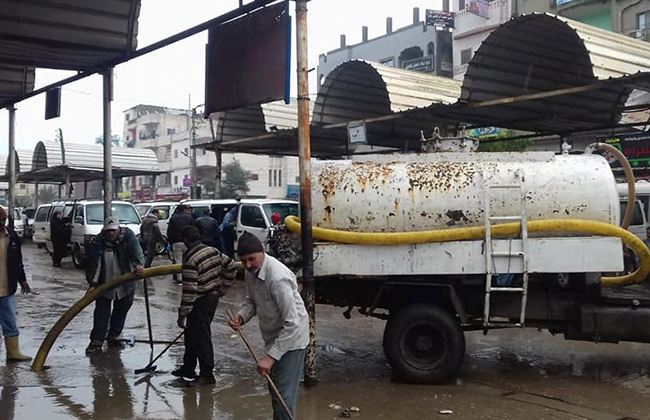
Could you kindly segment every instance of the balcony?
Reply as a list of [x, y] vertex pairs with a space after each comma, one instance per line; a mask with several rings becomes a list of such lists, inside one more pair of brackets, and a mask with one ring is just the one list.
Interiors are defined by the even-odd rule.
[[650, 29], [636, 29], [638, 30], [625, 31], [625, 34], [633, 38], [641, 40], [648, 42], [650, 42]]

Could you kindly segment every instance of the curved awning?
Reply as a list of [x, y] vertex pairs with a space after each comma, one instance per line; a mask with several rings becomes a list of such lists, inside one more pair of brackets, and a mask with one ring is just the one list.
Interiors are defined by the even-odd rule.
[[312, 121], [316, 125], [325, 125], [354, 120], [383, 116], [416, 108], [422, 108], [435, 104], [450, 104], [456, 102], [460, 96], [460, 82], [455, 80], [402, 69], [362, 60], [346, 61], [329, 73], [320, 89], [315, 102]]
[[50, 68], [82, 71], [96, 68], [101, 64], [127, 56], [137, 47], [137, 25], [140, 8], [140, 0], [99, 1], [77, 0], [54, 1], [50, 0], [1, 0], [0, 5], [0, 62], [24, 66]]
[[[650, 44], [636, 39], [572, 20], [548, 14], [530, 14], [514, 18], [495, 29], [481, 45], [470, 62], [462, 86], [461, 100], [470, 104], [505, 98], [551, 91], [592, 84], [599, 80], [624, 76], [637, 73], [650, 71]], [[612, 100], [616, 103], [616, 95], [621, 93], [614, 90]], [[619, 100], [625, 102], [626, 97]]]
[[[29, 150], [19, 149], [15, 149], [16, 163], [16, 174], [24, 173], [31, 171], [32, 166], [33, 152]], [[9, 175], [9, 161], [8, 156], [6, 159], [3, 173], [7, 176]]]
[[35, 69], [31, 67], [0, 64], [0, 103], [3, 103], [9, 99], [27, 94], [34, 90], [35, 74]]
[[[62, 182], [66, 174], [70, 175], [72, 181], [83, 181], [102, 178], [104, 165], [103, 158], [103, 145], [65, 144], [65, 162], [63, 161], [61, 147], [58, 142], [50, 141], [41, 141], [35, 146], [32, 159], [31, 171], [19, 173], [19, 181]], [[148, 149], [120, 148], [112, 148], [112, 169], [114, 178], [142, 175], [156, 175], [162, 173], [159, 169], [158, 160], [155, 153]]]

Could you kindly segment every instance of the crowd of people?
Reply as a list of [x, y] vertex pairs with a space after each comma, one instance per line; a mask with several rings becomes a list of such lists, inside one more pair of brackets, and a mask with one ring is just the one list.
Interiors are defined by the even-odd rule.
[[[211, 326], [219, 301], [234, 283], [237, 267], [228, 235], [235, 235], [234, 223], [237, 213], [237, 206], [228, 212], [220, 225], [208, 213], [194, 220], [189, 206], [179, 206], [179, 210], [169, 221], [168, 234], [175, 262], [182, 264], [181, 279], [182, 295], [178, 310], [177, 326], [185, 331], [185, 350], [181, 364], [171, 374], [197, 386], [214, 384], [214, 352], [212, 342]], [[258, 360], [257, 371], [264, 376], [269, 375], [295, 418], [299, 384], [309, 335], [308, 318], [293, 272], [274, 257], [266, 253], [264, 244], [255, 236], [245, 231], [238, 240], [238, 253], [245, 270], [246, 297], [235, 317], [228, 322], [235, 332], [257, 315], [266, 353]], [[121, 226], [117, 218], [110, 216], [105, 219], [101, 233], [95, 236], [87, 250], [85, 277], [88, 283], [87, 295], [110, 280], [128, 273], [146, 275], [145, 268], [150, 267], [156, 254], [156, 244], [162, 239], [156, 210], [142, 220], [140, 242], [133, 231]], [[19, 351], [14, 296], [19, 284], [23, 293], [30, 292], [23, 266], [20, 240], [7, 221], [7, 213], [0, 206], [0, 322], [6, 345], [7, 361], [26, 361], [32, 359]], [[103, 291], [95, 297], [92, 329], [86, 354], [92, 357], [101, 355], [104, 343], [110, 346], [123, 346], [122, 332], [135, 296], [135, 281], [128, 281]], [[66, 250], [60, 246], [70, 231], [59, 213], [52, 221], [52, 237], [54, 244], [53, 264], [58, 266]], [[276, 395], [272, 393], [273, 420], [290, 418]]]

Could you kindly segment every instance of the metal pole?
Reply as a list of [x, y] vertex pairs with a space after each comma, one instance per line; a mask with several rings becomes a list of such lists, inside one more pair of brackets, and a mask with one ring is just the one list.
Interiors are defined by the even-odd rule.
[[112, 97], [113, 69], [111, 67], [103, 73], [103, 129], [104, 133], [103, 137], [104, 165], [104, 177], [103, 181], [104, 195], [104, 218], [111, 216], [111, 207], [113, 195], [112, 163], [111, 120], [111, 105]]
[[307, 34], [307, 0], [296, 0], [297, 73], [298, 87], [298, 129], [299, 151], [300, 185], [300, 204], [303, 277], [303, 297], [310, 320], [310, 340], [305, 361], [305, 385], [309, 387], [317, 383], [316, 356], [315, 289], [313, 267], [312, 209], [311, 190], [311, 176], [310, 161], [311, 157], [309, 116], [308, 53]]
[[35, 187], [34, 204], [34, 208], [38, 208], [39, 204], [39, 183], [37, 180], [35, 183]]
[[16, 179], [16, 154], [15, 149], [16, 109], [13, 105], [8, 108], [9, 114], [9, 142], [8, 146], [9, 160], [9, 182], [8, 207], [8, 215], [13, 217], [13, 210], [15, 205]]
[[66, 196], [67, 198], [71, 198], [72, 197], [72, 193], [70, 173], [66, 170], [65, 180], [66, 186]]
[[198, 198], [197, 191], [197, 185], [196, 156], [196, 151], [194, 147], [196, 139], [196, 108], [190, 110], [191, 121], [190, 144], [189, 152], [190, 154], [190, 161], [191, 169], [190, 167], [191, 187], [191, 198], [194, 199]]
[[222, 171], [222, 153], [221, 149], [217, 146], [215, 142], [216, 165], [215, 198], [221, 198]]

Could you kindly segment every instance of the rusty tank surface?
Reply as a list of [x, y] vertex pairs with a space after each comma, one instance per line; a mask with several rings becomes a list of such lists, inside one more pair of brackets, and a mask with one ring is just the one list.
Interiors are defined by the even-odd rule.
[[[314, 161], [312, 191], [314, 225], [325, 228], [364, 232], [393, 232], [429, 230], [483, 225], [486, 221], [484, 211], [488, 185], [521, 184], [525, 197], [528, 220], [568, 218], [592, 220], [615, 224], [619, 224], [620, 210], [615, 180], [607, 161], [599, 155], [556, 155], [550, 152], [527, 152], [523, 153], [457, 153], [405, 154], [366, 156], [354, 160]], [[519, 191], [515, 189], [493, 190], [491, 192], [491, 211], [493, 216], [510, 216], [520, 214]]]

